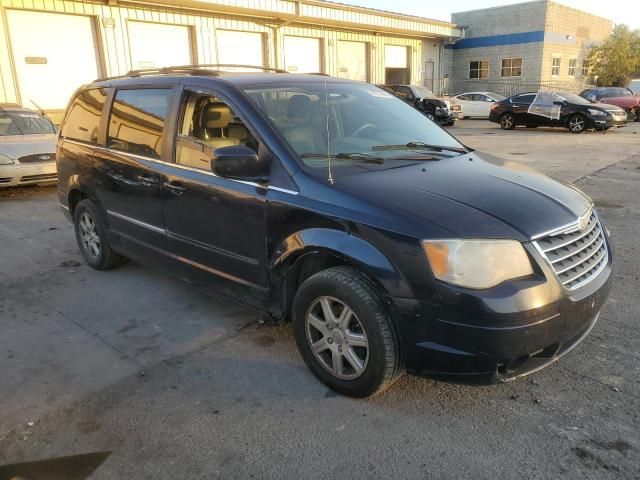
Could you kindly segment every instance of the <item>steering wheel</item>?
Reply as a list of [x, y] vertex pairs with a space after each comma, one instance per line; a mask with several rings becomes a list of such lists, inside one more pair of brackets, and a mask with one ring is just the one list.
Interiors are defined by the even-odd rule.
[[366, 130], [371, 128], [372, 129], [377, 130], [378, 127], [375, 124], [369, 123], [362, 125], [352, 132], [351, 136], [354, 137], [360, 136], [361, 133]]

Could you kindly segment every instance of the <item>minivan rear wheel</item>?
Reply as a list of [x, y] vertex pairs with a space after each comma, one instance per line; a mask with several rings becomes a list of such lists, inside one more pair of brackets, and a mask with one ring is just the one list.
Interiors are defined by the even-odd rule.
[[315, 376], [328, 387], [344, 395], [355, 397], [366, 397], [380, 393], [390, 386], [401, 374], [400, 351], [392, 324], [379, 295], [365, 276], [350, 267], [334, 267], [317, 273], [305, 280], [296, 293], [293, 304], [293, 329], [297, 345], [305, 362]]
[[86, 262], [92, 267], [99, 270], [107, 270], [118, 266], [125, 262], [126, 258], [113, 250], [110, 245], [107, 234], [106, 228], [99, 214], [97, 207], [91, 200], [86, 199], [79, 202], [74, 210], [73, 216], [76, 239], [82, 254]]
[[500, 125], [502, 129], [506, 130], [510, 130], [514, 129], [516, 125], [515, 122], [515, 118], [513, 114], [514, 113], [508, 112], [503, 114], [500, 118]]

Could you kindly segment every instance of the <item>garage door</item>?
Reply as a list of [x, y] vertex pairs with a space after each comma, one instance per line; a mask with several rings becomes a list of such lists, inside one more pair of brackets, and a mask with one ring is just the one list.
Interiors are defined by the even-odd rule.
[[364, 81], [368, 81], [367, 54], [367, 47], [365, 42], [345, 41], [338, 41], [337, 48], [338, 76], [344, 78], [355, 80]]
[[318, 73], [322, 71], [321, 65], [320, 54], [321, 50], [320, 45], [320, 39], [316, 38], [312, 38], [291, 36], [284, 36], [284, 63], [286, 71], [297, 73]]
[[385, 68], [407, 68], [407, 48], [403, 46], [385, 45]]
[[189, 26], [160, 24], [134, 21], [129, 21], [127, 25], [128, 29], [132, 68], [136, 69], [193, 64], [193, 58]]
[[222, 30], [216, 30], [217, 54], [217, 62], [221, 64], [239, 64], [260, 66], [264, 66], [264, 57], [263, 34], [259, 33], [238, 31]]
[[90, 82], [101, 76], [94, 22], [91, 17], [26, 11], [17, 11], [9, 10], [8, 15], [9, 32], [16, 70], [19, 92], [23, 105], [33, 108], [32, 100], [45, 109], [61, 109], [65, 107], [73, 91], [84, 83]]

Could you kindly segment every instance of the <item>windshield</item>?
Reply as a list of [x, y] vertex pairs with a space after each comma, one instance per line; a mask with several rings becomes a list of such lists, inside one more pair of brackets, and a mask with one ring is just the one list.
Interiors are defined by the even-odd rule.
[[559, 92], [557, 95], [565, 100], [570, 103], [575, 104], [587, 105], [591, 104], [591, 102], [582, 97], [579, 96], [573, 93], [565, 92]]
[[425, 87], [418, 87], [414, 86], [413, 88], [417, 91], [418, 96], [424, 98], [429, 97], [433, 97], [435, 96], [433, 92], [429, 89]]
[[365, 168], [388, 168], [433, 159], [434, 154], [439, 158], [464, 153], [464, 148], [458, 141], [412, 107], [382, 89], [369, 84], [327, 83], [313, 83], [299, 83], [276, 86], [247, 86], [244, 90], [257, 107], [266, 114], [273, 126], [296, 153], [303, 167], [312, 173], [326, 177], [330, 156], [334, 175], [354, 173]]
[[0, 136], [20, 135], [41, 134], [50, 134], [55, 133], [54, 128], [49, 120], [45, 118], [41, 115], [35, 112], [25, 111], [0, 111]]

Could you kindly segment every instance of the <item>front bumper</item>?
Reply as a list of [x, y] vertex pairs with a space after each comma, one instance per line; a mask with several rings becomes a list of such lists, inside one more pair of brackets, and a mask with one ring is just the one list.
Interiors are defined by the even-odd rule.
[[578, 290], [569, 292], [554, 279], [521, 279], [506, 283], [482, 292], [446, 287], [442, 301], [432, 303], [422, 300], [392, 298], [394, 315], [406, 369], [410, 374], [471, 383], [489, 383], [509, 381], [534, 372], [556, 361], [575, 347], [586, 337], [595, 324], [609, 291], [612, 277], [612, 254], [604, 270], [591, 282]]
[[0, 165], [0, 187], [9, 187], [22, 185], [37, 184], [52, 183], [57, 180], [56, 162], [49, 162], [47, 163], [23, 164], [18, 163], [10, 165]]

